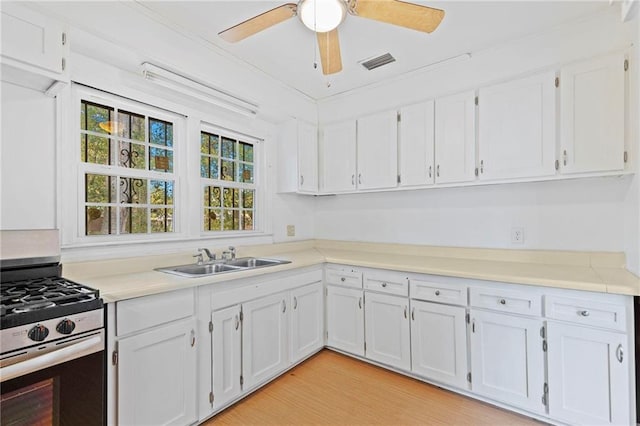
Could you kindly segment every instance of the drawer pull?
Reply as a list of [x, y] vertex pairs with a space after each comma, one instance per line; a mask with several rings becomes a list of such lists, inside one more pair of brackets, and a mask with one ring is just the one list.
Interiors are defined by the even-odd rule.
[[359, 308], [362, 309], [362, 297], [359, 298], [359, 302], [358, 305], [359, 303]]
[[591, 313], [587, 310], [583, 310], [579, 312], [581, 316], [586, 317], [588, 317], [590, 314]]
[[387, 283], [385, 282], [383, 282], [382, 285], [383, 288], [387, 287]]
[[405, 306], [404, 309], [404, 318], [407, 319], [407, 306]]
[[196, 342], [196, 339], [195, 332], [192, 328], [191, 333], [191, 347], [194, 347]]
[[346, 280], [346, 278], [345, 277], [341, 277], [340, 281], [341, 279], [341, 282], [345, 282]]
[[438, 290], [436, 290], [435, 293], [436, 296], [439, 296], [440, 295], [440, 291]]
[[506, 305], [506, 301], [505, 299], [501, 299], [499, 303], [503, 305]]
[[623, 354], [622, 344], [619, 344], [616, 350], [616, 357], [619, 362], [622, 363], [624, 358], [624, 352]]

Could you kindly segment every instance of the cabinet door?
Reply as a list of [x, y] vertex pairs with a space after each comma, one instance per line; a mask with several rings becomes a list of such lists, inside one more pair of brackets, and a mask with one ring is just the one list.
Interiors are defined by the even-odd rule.
[[118, 343], [118, 425], [182, 425], [194, 423], [197, 419], [196, 410], [196, 361], [195, 338], [195, 320], [187, 320], [169, 324], [138, 335], [122, 339]]
[[459, 94], [435, 100], [435, 183], [465, 182], [475, 180], [475, 92], [466, 92]]
[[361, 290], [330, 286], [327, 286], [327, 318], [328, 346], [361, 356], [364, 356], [364, 327], [363, 294]]
[[561, 107], [561, 169], [563, 173], [574, 173], [619, 170], [624, 170], [624, 99], [625, 83], [624, 58], [621, 53], [563, 67], [560, 75]]
[[2, 42], [2, 56], [48, 71], [63, 73], [63, 58], [65, 51], [63, 43], [63, 27], [60, 23], [26, 8], [3, 2], [1, 14]]
[[467, 351], [467, 338], [465, 316], [465, 308], [411, 300], [411, 321], [412, 372], [430, 379], [461, 388], [467, 387], [467, 374], [468, 370]]
[[472, 390], [479, 394], [529, 411], [542, 413], [546, 410], [542, 398], [544, 391], [544, 356], [541, 333], [542, 322], [539, 320], [475, 310], [471, 310], [471, 323], [472, 331], [470, 335], [471, 353]]
[[213, 328], [212, 335], [213, 390], [214, 397], [213, 404], [214, 410], [217, 410], [241, 394], [240, 377], [242, 373], [241, 368], [241, 342], [240, 304], [231, 307], [213, 312], [212, 317]]
[[434, 102], [430, 101], [425, 103], [405, 107], [400, 110], [401, 120], [399, 126], [399, 158], [400, 169], [399, 173], [401, 177], [400, 186], [430, 185], [434, 183]]
[[633, 373], [629, 368], [628, 360], [632, 353], [626, 345], [627, 339], [625, 334], [604, 331], [560, 323], [548, 322], [547, 328], [548, 336], [548, 355], [549, 413], [552, 418], [574, 424], [631, 424], [635, 419], [630, 418], [630, 381]]
[[297, 126], [297, 148], [298, 180], [298, 188], [300, 192], [315, 193], [318, 191], [318, 150], [317, 127], [313, 125], [298, 121]]
[[291, 291], [291, 328], [291, 352], [290, 360], [293, 364], [321, 348], [324, 344], [324, 316], [323, 287], [321, 282], [320, 282], [297, 289]]
[[324, 126], [322, 133], [323, 135], [320, 147], [321, 173], [322, 191], [328, 193], [351, 191], [356, 190], [356, 121], [350, 121]]
[[244, 380], [243, 389], [250, 389], [256, 385], [271, 378], [288, 366], [288, 338], [287, 334], [288, 324], [288, 293], [279, 293], [243, 304], [242, 360], [243, 376]]
[[389, 111], [375, 114], [357, 119], [357, 171], [358, 189], [393, 188], [397, 186], [397, 111]]
[[555, 174], [555, 165], [556, 145], [555, 141], [556, 127], [555, 72], [548, 72], [479, 90], [479, 140], [478, 144], [479, 156], [479, 179], [496, 179], [546, 176]]
[[411, 363], [410, 343], [409, 302], [407, 298], [367, 292], [365, 296], [365, 324], [366, 358], [408, 371]]

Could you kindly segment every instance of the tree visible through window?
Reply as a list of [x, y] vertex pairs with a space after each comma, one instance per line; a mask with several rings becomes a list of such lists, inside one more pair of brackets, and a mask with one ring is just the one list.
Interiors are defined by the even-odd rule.
[[82, 99], [80, 111], [80, 159], [84, 164], [84, 201], [85, 235], [136, 234], [174, 232], [174, 144], [173, 123], [136, 112], [127, 111], [110, 105], [103, 105]]

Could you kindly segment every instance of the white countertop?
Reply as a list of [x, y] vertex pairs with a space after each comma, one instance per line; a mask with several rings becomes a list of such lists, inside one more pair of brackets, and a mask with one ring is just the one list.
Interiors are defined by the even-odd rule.
[[251, 277], [327, 263], [334, 263], [365, 267], [521, 284], [628, 295], [640, 295], [640, 279], [624, 268], [624, 255], [619, 253], [599, 253], [551, 251], [476, 249], [369, 243], [360, 243], [318, 240], [246, 247], [238, 247], [238, 257], [257, 256], [288, 260], [292, 263], [263, 268], [195, 278], [182, 277], [152, 270], [156, 268], [193, 263], [192, 253], [85, 262], [63, 264], [63, 275], [99, 290], [106, 303], [174, 290]]

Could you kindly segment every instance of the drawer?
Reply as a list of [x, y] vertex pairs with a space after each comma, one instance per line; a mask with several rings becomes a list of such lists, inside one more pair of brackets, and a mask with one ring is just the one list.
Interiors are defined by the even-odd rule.
[[606, 328], [621, 331], [626, 331], [626, 310], [624, 304], [618, 304], [601, 302], [592, 300], [547, 295], [545, 298], [545, 315], [547, 318], [573, 322], [580, 324]]
[[357, 288], [362, 289], [362, 272], [346, 268], [342, 269], [327, 268], [325, 271], [325, 279], [327, 284], [337, 285], [346, 287]]
[[403, 274], [380, 271], [373, 271], [371, 272], [367, 271], [364, 275], [364, 288], [371, 291], [402, 296], [408, 296], [408, 278]]
[[120, 336], [124, 335], [194, 315], [194, 293], [193, 289], [187, 289], [131, 299], [116, 303], [116, 334]]
[[468, 286], [463, 284], [451, 283], [440, 283], [423, 280], [411, 279], [410, 281], [411, 299], [430, 301], [456, 305], [466, 306], [467, 302], [467, 292]]
[[474, 307], [484, 308], [503, 312], [507, 312], [525, 315], [541, 316], [541, 295], [534, 291], [505, 289], [497, 288], [477, 288], [475, 287], [470, 289], [470, 305]]

